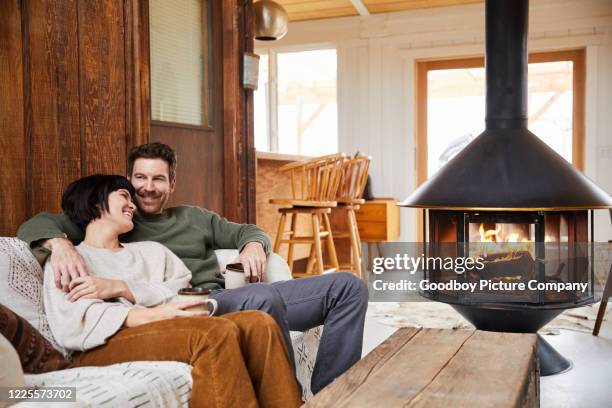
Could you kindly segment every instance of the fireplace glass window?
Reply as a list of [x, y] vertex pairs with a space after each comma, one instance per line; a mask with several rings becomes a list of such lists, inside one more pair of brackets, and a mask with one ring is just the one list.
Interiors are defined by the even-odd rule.
[[[516, 302], [537, 304], [576, 303], [592, 295], [592, 288], [585, 292], [568, 290], [561, 291], [545, 289], [519, 290], [517, 284], [536, 287], [537, 283], [590, 283], [591, 268], [588, 261], [589, 241], [589, 215], [587, 211], [529, 212], [473, 212], [430, 210], [429, 215], [429, 257], [479, 259], [484, 266], [462, 271], [445, 269], [435, 264], [425, 270], [425, 278], [433, 282], [445, 283], [454, 280], [464, 283], [474, 283], [478, 285], [476, 290], [471, 293], [453, 290], [436, 290], [431, 297], [459, 303], [498, 302]], [[499, 290], [499, 285], [494, 289], [490, 286], [480, 287], [480, 281], [488, 281], [494, 284], [504, 284], [505, 289]]]

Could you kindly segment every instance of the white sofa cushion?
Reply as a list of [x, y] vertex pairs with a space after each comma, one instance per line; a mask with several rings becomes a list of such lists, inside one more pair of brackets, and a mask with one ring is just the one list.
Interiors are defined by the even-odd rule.
[[77, 402], [88, 404], [84, 406], [111, 408], [148, 407], [188, 407], [191, 396], [192, 382], [190, 365], [184, 363], [171, 361], [160, 362], [144, 361], [137, 361], [101, 367], [84, 367], [69, 369], [41, 374], [25, 376], [26, 384], [31, 387], [77, 387]]
[[1, 303], [26, 320], [35, 328], [57, 349], [65, 353], [55, 340], [51, 331], [44, 311], [42, 286], [43, 278], [43, 272], [38, 262], [34, 257], [26, 243], [16, 238], [10, 238], [0, 237], [0, 295]]
[[[124, 408], [143, 406], [150, 407], [187, 407], [191, 396], [191, 366], [183, 363], [170, 361], [162, 362], [140, 361], [116, 364], [104, 367], [82, 367], [34, 375], [25, 375], [26, 385], [30, 387], [77, 387], [77, 406], [100, 407], [108, 408], [113, 407]], [[302, 398], [307, 402], [311, 397], [310, 380], [321, 333], [320, 327], [304, 332], [291, 332], [297, 367], [297, 375], [302, 385], [303, 391]], [[23, 408], [21, 404], [14, 407]]]

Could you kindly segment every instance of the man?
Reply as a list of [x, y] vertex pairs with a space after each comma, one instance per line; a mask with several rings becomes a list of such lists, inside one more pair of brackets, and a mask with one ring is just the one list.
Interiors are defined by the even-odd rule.
[[[134, 186], [139, 213], [134, 217], [135, 229], [122, 237], [123, 242], [152, 240], [163, 244], [176, 254], [192, 272], [192, 285], [216, 289], [211, 296], [219, 302], [218, 315], [240, 310], [262, 310], [273, 316], [283, 332], [292, 357], [289, 330], [303, 331], [323, 324], [324, 328], [312, 377], [311, 390], [316, 393], [360, 359], [367, 299], [367, 288], [361, 280], [349, 273], [334, 273], [311, 278], [264, 284], [252, 284], [238, 289], [224, 290], [224, 281], [213, 250], [226, 248], [239, 249], [239, 260], [244, 266], [246, 274], [265, 278], [266, 258], [270, 251], [270, 242], [264, 231], [254, 225], [232, 223], [212, 212], [197, 207], [185, 206], [165, 208], [176, 186], [176, 153], [168, 146], [158, 142], [135, 147], [128, 156], [128, 177]], [[83, 232], [64, 215], [41, 213], [24, 223], [18, 231], [18, 237], [29, 243], [34, 251], [51, 252], [50, 259], [57, 286], [67, 292], [71, 280], [87, 275], [85, 263], [73, 246], [83, 240]]]

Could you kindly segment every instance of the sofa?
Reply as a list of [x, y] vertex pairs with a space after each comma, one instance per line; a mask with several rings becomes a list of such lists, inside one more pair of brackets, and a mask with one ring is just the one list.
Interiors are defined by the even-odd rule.
[[[180, 362], [149, 362], [142, 361], [117, 364], [104, 367], [82, 367], [49, 372], [41, 374], [25, 374], [25, 384], [30, 387], [77, 387], [77, 402], [72, 406], [85, 407], [136, 407], [140, 406], [157, 407], [185, 407], [189, 404], [191, 392], [191, 366]], [[25, 319], [59, 350], [63, 352], [53, 337], [44, 313], [42, 291], [43, 270], [26, 243], [16, 238], [0, 237], [0, 303]], [[310, 389], [310, 381], [322, 328], [318, 327], [305, 332], [292, 332], [291, 336], [295, 355], [298, 379], [302, 386], [304, 400], [308, 400], [312, 395]], [[267, 276], [269, 282], [291, 279], [291, 274], [287, 264], [279, 255], [271, 254], [268, 260]], [[216, 250], [221, 271], [225, 269], [225, 265], [237, 257], [237, 250]], [[33, 403], [24, 402], [13, 406], [23, 407]]]

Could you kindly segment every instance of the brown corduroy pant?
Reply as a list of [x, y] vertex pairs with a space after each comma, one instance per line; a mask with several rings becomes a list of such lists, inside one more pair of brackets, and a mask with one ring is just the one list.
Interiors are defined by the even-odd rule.
[[191, 407], [295, 407], [301, 405], [298, 387], [291, 367], [281, 331], [276, 323], [268, 314], [258, 311], [241, 311], [217, 317], [178, 318], [151, 323], [121, 330], [104, 345], [91, 350], [74, 354], [75, 366], [98, 366], [130, 361], [179, 361], [191, 364], [193, 381]]

